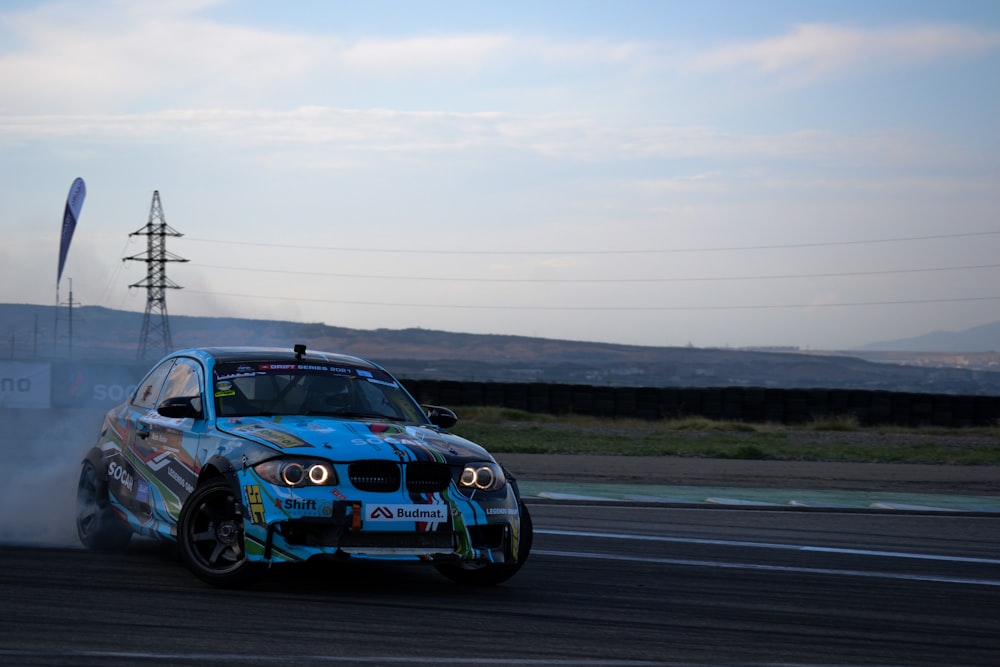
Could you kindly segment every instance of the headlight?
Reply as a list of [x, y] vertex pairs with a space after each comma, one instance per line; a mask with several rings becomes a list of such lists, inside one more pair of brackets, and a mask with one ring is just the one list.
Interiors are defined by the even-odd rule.
[[281, 458], [270, 460], [255, 466], [256, 473], [263, 479], [273, 484], [291, 487], [316, 486], [332, 486], [338, 483], [336, 472], [330, 463], [321, 460], [294, 458]]
[[463, 490], [473, 491], [477, 490], [484, 491], [494, 491], [503, 488], [506, 483], [502, 468], [496, 463], [470, 463], [465, 465], [459, 480], [459, 487]]

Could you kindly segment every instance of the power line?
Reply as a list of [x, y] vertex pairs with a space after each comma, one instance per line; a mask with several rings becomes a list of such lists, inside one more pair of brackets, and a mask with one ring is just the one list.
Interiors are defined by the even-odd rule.
[[1000, 296], [962, 297], [953, 298], [833, 303], [709, 306], [559, 306], [460, 304], [426, 304], [407, 302], [375, 302], [297, 297], [228, 293], [187, 289], [187, 293], [203, 294], [211, 296], [247, 299], [263, 299], [293, 302], [324, 303], [330, 304], [383, 307], [409, 307], [427, 309], [447, 309], [559, 311], [705, 311], [828, 308], [951, 303], [991, 301], [1000, 300]]
[[334, 278], [397, 280], [410, 281], [474, 282], [489, 283], [651, 283], [736, 281], [852, 277], [940, 272], [989, 269], [1000, 268], [1000, 264], [988, 264], [957, 266], [895, 269], [883, 270], [800, 274], [781, 274], [746, 276], [670, 277], [652, 278], [513, 278], [412, 276], [301, 271], [252, 267], [240, 267], [198, 264], [199, 268], [260, 273], [269, 273]]
[[[228, 293], [187, 289], [188, 293], [245, 299], [259, 299], [360, 306], [459, 310], [635, 312], [772, 310], [779, 309], [834, 308], [1000, 301], [1000, 296], [848, 302], [836, 303], [709, 305], [683, 306], [557, 306], [465, 304], [435, 304], [404, 302], [384, 302]], [[647, 283], [774, 280], [870, 276], [976, 270], [1000, 268], [1000, 264], [979, 264], [973, 265], [801, 274], [774, 274], [757, 276], [648, 278], [520, 278], [400, 276], [301, 271], [297, 270], [209, 265], [198, 265], [209, 269], [336, 278], [495, 283]], [[561, 251], [553, 250], [429, 250], [339, 247], [206, 239], [186, 239], [198, 242], [304, 250], [387, 253], [467, 255], [609, 255], [738, 251], [877, 244], [977, 237], [997, 235], [1000, 231], [962, 233], [873, 239], [705, 248]]]
[[482, 250], [408, 249], [325, 246], [242, 241], [226, 239], [184, 238], [188, 241], [208, 243], [302, 250], [312, 250], [363, 253], [401, 254], [466, 255], [627, 255], [746, 251], [864, 245], [977, 237], [1000, 234], [1000, 230], [990, 231], [861, 240], [852, 240], [744, 246], [731, 246], [688, 248], [574, 250]]

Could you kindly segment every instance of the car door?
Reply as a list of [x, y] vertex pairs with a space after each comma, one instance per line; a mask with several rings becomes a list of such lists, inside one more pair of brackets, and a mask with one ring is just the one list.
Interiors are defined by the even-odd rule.
[[191, 358], [177, 358], [167, 373], [156, 403], [158, 405], [171, 398], [190, 398], [195, 407], [202, 411], [202, 417], [171, 418], [162, 416], [154, 409], [147, 411], [138, 421], [134, 450], [141, 455], [151, 479], [163, 501], [163, 509], [172, 520], [176, 520], [185, 499], [194, 490], [204, 457], [202, 442], [207, 423], [203, 416], [206, 408], [205, 373], [199, 361]]
[[194, 489], [203, 458], [199, 452], [206, 424], [205, 419], [164, 417], [155, 410], [165, 399], [182, 397], [195, 399], [194, 404], [204, 410], [205, 403], [205, 372], [198, 360], [185, 357], [179, 357], [164, 362], [150, 373], [137, 390], [129, 409], [130, 421], [127, 432], [128, 457], [139, 472], [131, 490], [132, 507], [138, 514], [158, 520], [176, 521], [180, 513], [181, 504]]
[[128, 401], [125, 413], [124, 434], [121, 451], [112, 455], [108, 463], [108, 476], [110, 489], [117, 500], [140, 517], [148, 518], [153, 514], [150, 502], [151, 477], [146, 463], [154, 454], [148, 444], [149, 427], [142, 421], [149, 412], [154, 410], [164, 383], [175, 361], [171, 359], [159, 364], [147, 374]]

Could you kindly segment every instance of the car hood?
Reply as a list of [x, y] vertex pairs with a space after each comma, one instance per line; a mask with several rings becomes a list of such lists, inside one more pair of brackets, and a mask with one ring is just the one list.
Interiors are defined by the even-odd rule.
[[485, 449], [467, 440], [429, 427], [388, 422], [347, 420], [325, 417], [274, 416], [270, 417], [244, 417], [219, 419], [216, 423], [218, 431], [265, 445], [281, 453], [321, 457], [336, 461], [348, 461], [366, 459], [382, 459], [398, 461], [429, 460], [443, 460], [454, 465], [472, 461], [495, 461]]

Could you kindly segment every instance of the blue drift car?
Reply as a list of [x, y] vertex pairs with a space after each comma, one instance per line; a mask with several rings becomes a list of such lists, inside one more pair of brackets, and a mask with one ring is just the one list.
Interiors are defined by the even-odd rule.
[[291, 350], [260, 348], [203, 348], [178, 351], [165, 357], [144, 378], [128, 401], [107, 413], [98, 442], [84, 458], [78, 490], [77, 527], [83, 545], [98, 550], [124, 550], [133, 533], [176, 542], [185, 564], [202, 580], [220, 586], [242, 586], [262, 574], [269, 565], [321, 558], [427, 562], [455, 583], [490, 586], [507, 580], [524, 564], [532, 544], [531, 520], [512, 476], [482, 447], [444, 431], [457, 421], [450, 409], [419, 405], [395, 378], [377, 364], [355, 357], [310, 351], [298, 344]]

